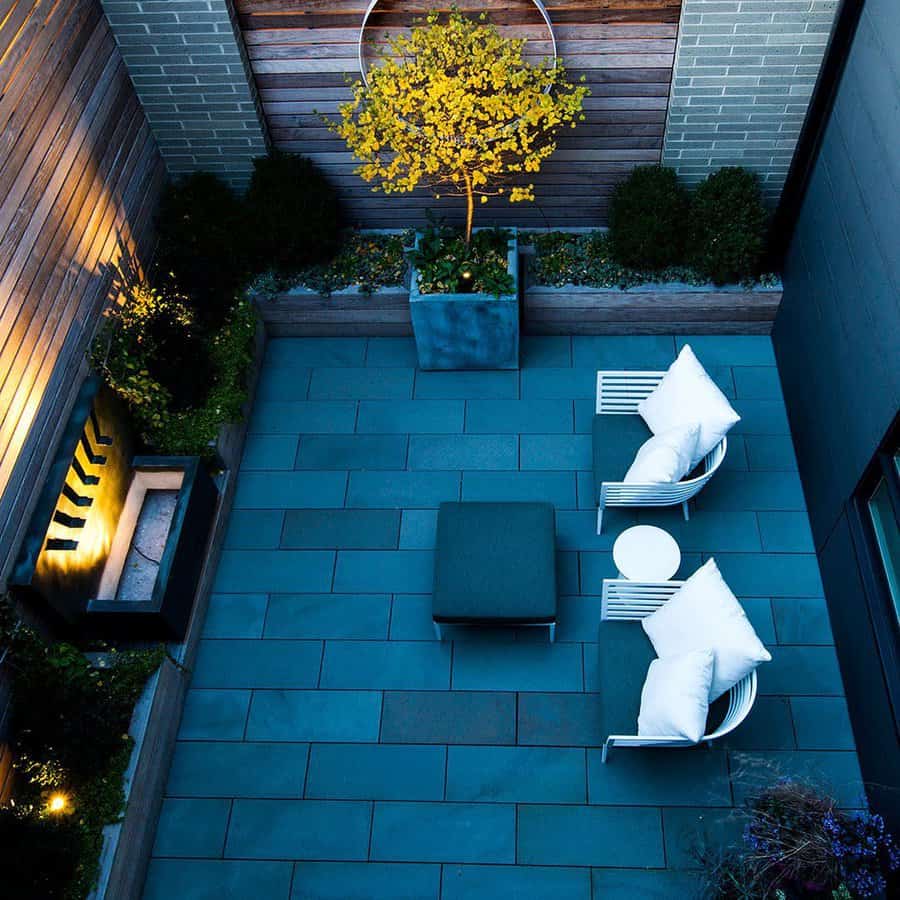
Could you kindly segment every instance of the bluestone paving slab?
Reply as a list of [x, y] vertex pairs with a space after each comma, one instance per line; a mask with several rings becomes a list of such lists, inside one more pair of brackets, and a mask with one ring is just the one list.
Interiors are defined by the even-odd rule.
[[353, 366], [362, 365], [366, 358], [366, 343], [366, 338], [286, 337], [269, 339], [266, 349], [265, 369], [274, 368], [304, 366]]
[[696, 853], [713, 849], [718, 850], [741, 845], [746, 816], [743, 809], [704, 807], [700, 805], [694, 807], [675, 807], [662, 809], [667, 864], [671, 870], [701, 869]]
[[415, 370], [411, 368], [369, 366], [361, 368], [350, 367], [317, 368], [313, 369], [309, 388], [308, 399], [315, 400], [347, 399], [354, 400], [377, 399], [408, 399], [412, 397], [412, 393]]
[[363, 860], [367, 859], [371, 818], [371, 803], [355, 801], [277, 800], [238, 799], [234, 801], [225, 850], [226, 857], [252, 859], [296, 859]]
[[782, 400], [740, 399], [735, 401], [734, 405], [741, 417], [741, 421], [734, 426], [735, 434], [752, 435], [790, 435], [790, 430], [786, 410]]
[[768, 336], [756, 335], [686, 335], [676, 336], [675, 340], [678, 351], [686, 344], [690, 344], [693, 350], [704, 366], [719, 365], [742, 366], [775, 366], [775, 358], [771, 340]]
[[239, 475], [235, 497], [235, 509], [332, 508], [343, 506], [347, 477], [346, 473], [334, 471], [320, 472], [291, 471], [287, 472], [243, 472]]
[[800, 597], [822, 596], [823, 590], [816, 557], [812, 554], [767, 554], [745, 553], [715, 553], [716, 562], [726, 582], [737, 596]]
[[256, 897], [272, 900], [288, 900], [292, 876], [292, 865], [288, 862], [262, 862], [246, 860], [184, 859], [167, 859], [157, 858], [150, 861], [144, 892], [142, 900], [171, 900], [176, 897], [180, 900], [245, 900]]
[[761, 693], [783, 695], [842, 695], [843, 689], [835, 649], [830, 646], [789, 646], [781, 645], [772, 649], [772, 661], [761, 667], [759, 675], [759, 688]]
[[334, 581], [334, 591], [344, 593], [356, 593], [364, 591], [391, 593], [423, 593], [431, 590], [433, 573], [433, 553], [429, 551], [410, 550], [394, 551], [368, 551], [342, 550], [338, 552]]
[[746, 445], [749, 436], [736, 434], [729, 432], [727, 442], [727, 452], [725, 458], [721, 464], [721, 471], [736, 470], [741, 471], [745, 471], [749, 469], [748, 459]]
[[371, 859], [393, 861], [514, 863], [516, 856], [516, 806], [508, 804], [376, 802], [372, 827]]
[[337, 548], [363, 549], [389, 549], [397, 547], [400, 524], [400, 511], [395, 509], [293, 509], [285, 511], [281, 547], [293, 549]]
[[597, 370], [606, 369], [665, 370], [675, 360], [675, 343], [672, 336], [666, 335], [628, 336], [573, 336], [573, 366]]
[[357, 406], [356, 401], [268, 401], [264, 400], [255, 403], [250, 420], [249, 429], [252, 434], [282, 434], [297, 435], [305, 433], [326, 433], [337, 434], [353, 432], [356, 418]]
[[665, 866], [660, 811], [656, 809], [633, 807], [608, 807], [573, 805], [522, 805], [518, 807], [516, 863], [530, 865], [659, 867]]
[[369, 641], [327, 641], [320, 682], [322, 688], [350, 689], [440, 690], [450, 688], [451, 647], [447, 644], [435, 642]]
[[582, 657], [579, 646], [571, 644], [499, 644], [461, 643], [454, 647], [452, 682], [454, 690], [537, 691], [579, 691], [583, 690]]
[[556, 510], [556, 532], [557, 546], [563, 550], [585, 550], [611, 552], [614, 542], [621, 532], [637, 523], [637, 513], [634, 509], [612, 507], [604, 511], [604, 530], [599, 536], [596, 532], [597, 513], [595, 508], [583, 510]]
[[574, 400], [574, 432], [580, 434], [591, 434], [593, 418], [596, 413], [596, 404], [595, 399], [585, 399], [583, 398]]
[[573, 509], [576, 505], [576, 493], [574, 472], [502, 472], [468, 471], [462, 475], [462, 501], [512, 501], [549, 502], [558, 507]]
[[318, 680], [322, 649], [322, 641], [301, 641], [245, 639], [203, 639], [199, 643], [192, 681], [193, 688], [304, 688], [315, 687]]
[[572, 365], [571, 338], [568, 336], [532, 336], [522, 335], [520, 339], [520, 360], [522, 368], [551, 367], [563, 367]]
[[262, 636], [268, 601], [268, 594], [213, 594], [210, 598], [203, 629], [203, 636], [209, 638], [257, 638]]
[[591, 439], [589, 435], [575, 434], [557, 435], [521, 435], [520, 466], [522, 470], [589, 470], [591, 466]]
[[587, 751], [589, 803], [597, 805], [639, 806], [686, 805], [731, 806], [731, 791], [728, 774], [726, 754], [717, 750], [711, 751], [702, 746], [697, 748], [663, 749], [612, 749], [605, 764], [601, 762], [601, 749], [591, 749]]
[[510, 745], [516, 742], [516, 694], [481, 690], [476, 692], [455, 691], [421, 692], [385, 691], [381, 735], [381, 741], [391, 743]]
[[387, 366], [416, 367], [418, 359], [414, 338], [408, 337], [369, 337], [366, 357], [366, 365], [375, 366]]
[[400, 549], [417, 549], [434, 550], [436, 543], [437, 509], [403, 509], [399, 541]]
[[733, 370], [737, 399], [782, 399], [781, 387], [777, 369], [773, 364], [765, 366], [736, 366]]
[[239, 741], [243, 738], [252, 693], [248, 690], [192, 690], [187, 691], [178, 734], [179, 740], [227, 740]]
[[687, 900], [698, 895], [703, 886], [703, 880], [693, 873], [684, 871], [617, 869], [594, 869], [592, 874], [593, 900], [665, 900]]
[[275, 549], [279, 547], [283, 527], [284, 513], [283, 509], [233, 509], [230, 516], [224, 544], [226, 549]]
[[270, 597], [264, 635], [268, 638], [346, 639], [383, 640], [387, 638], [388, 624], [390, 619], [391, 599], [387, 594], [274, 594]]
[[409, 469], [414, 470], [512, 470], [518, 467], [518, 439], [516, 435], [411, 435], [409, 450]]
[[770, 598], [745, 596], [739, 600], [748, 618], [760, 639], [765, 644], [770, 647], [776, 643], [777, 639], [772, 608], [772, 602]]
[[796, 746], [790, 703], [786, 697], [774, 696], [758, 696], [748, 716], [737, 729], [722, 739], [721, 746], [729, 749], [748, 750], [793, 750]]
[[165, 798], [162, 803], [152, 852], [154, 856], [173, 857], [220, 857], [223, 851], [231, 804], [231, 799], [199, 799]]
[[808, 518], [804, 511], [761, 511], [757, 513], [763, 550], [772, 553], [815, 553], [815, 548]]
[[638, 523], [655, 525], [667, 531], [674, 537], [682, 551], [714, 553], [727, 552], [758, 552], [762, 550], [755, 512], [749, 511], [723, 511], [702, 509], [692, 510], [689, 521], [685, 521], [681, 507], [639, 509], [637, 512]]
[[[557, 561], [557, 578], [558, 594], [574, 595], [581, 592], [579, 576], [579, 553], [558, 550], [556, 557]], [[590, 593], [590, 587], [584, 591]]]
[[398, 594], [393, 597], [392, 603], [390, 627], [390, 640], [437, 640], [433, 627], [431, 594]]
[[[558, 619], [556, 633], [556, 642], [597, 642], [601, 613], [601, 596], [560, 596], [558, 603]], [[530, 629], [527, 631], [539, 633], [539, 629]]]
[[289, 366], [279, 367], [271, 367], [265, 366], [260, 374], [255, 397], [256, 401], [293, 401], [307, 399], [311, 372], [311, 368]]
[[493, 434], [500, 433], [538, 433], [573, 433], [573, 406], [571, 400], [541, 399], [526, 400], [466, 400], [466, 413], [465, 430], [469, 433]]
[[213, 590], [219, 593], [249, 593], [322, 592], [331, 588], [335, 559], [335, 551], [309, 550], [238, 550], [226, 549], [221, 554], [216, 574]]
[[392, 470], [402, 469], [405, 465], [408, 439], [406, 435], [355, 435], [345, 434], [331, 435], [305, 434], [300, 437], [299, 449], [296, 457], [295, 468], [313, 470], [352, 470], [356, 469], [379, 470], [385, 469]]
[[804, 511], [805, 507], [801, 483], [796, 472], [778, 471], [735, 471], [719, 472], [695, 498], [696, 507], [701, 510], [753, 510], [757, 511], [778, 510]]
[[420, 371], [416, 373], [415, 399], [519, 399], [519, 373], [512, 371]]
[[439, 900], [441, 877], [441, 866], [434, 864], [327, 862], [298, 862], [295, 866], [291, 900]]
[[780, 778], [790, 778], [809, 781], [833, 796], [840, 806], [846, 808], [859, 808], [865, 804], [862, 779], [856, 755], [854, 752], [799, 750], [795, 751], [777, 751], [729, 752], [734, 792], [735, 806], [744, 803], [747, 797]]
[[393, 433], [459, 433], [463, 431], [464, 411], [465, 401], [453, 399], [440, 399], [438, 400], [362, 400], [359, 404], [359, 412], [356, 431], [360, 433], [388, 434]]
[[497, 747], [456, 746], [448, 748], [446, 799], [452, 801], [485, 802], [579, 803], [586, 802], [585, 753], [581, 748], [550, 747]]
[[855, 746], [853, 734], [846, 702], [843, 697], [798, 697], [790, 697], [790, 702], [798, 746], [802, 749], [833, 750], [853, 750]]
[[502, 898], [514, 898], [518, 900], [591, 900], [591, 877], [589, 868], [577, 868], [522, 866], [456, 865], [444, 865], [442, 885], [442, 900], [498, 900]]
[[247, 720], [246, 741], [327, 742], [370, 742], [378, 740], [382, 698], [380, 691], [273, 690], [254, 691]]
[[782, 435], [754, 435], [748, 434], [742, 436], [746, 449], [749, 469], [757, 471], [796, 471], [798, 466], [791, 437]]
[[823, 597], [807, 598], [776, 598], [773, 603], [775, 627], [779, 642], [786, 644], [833, 644], [833, 638], [826, 601]]
[[521, 395], [523, 400], [552, 399], [572, 400], [577, 399], [589, 399], [596, 396], [596, 368], [559, 368], [542, 367], [521, 370]]
[[309, 745], [297, 743], [231, 742], [190, 742], [180, 741], [176, 744], [165, 792], [170, 796], [183, 797], [206, 797], [299, 798], [303, 797]]
[[291, 434], [248, 434], [244, 447], [241, 463], [241, 470], [260, 470], [265, 471], [293, 469], [298, 445], [298, 436]]
[[445, 501], [455, 501], [459, 499], [460, 483], [460, 472], [356, 471], [350, 473], [347, 501], [347, 507], [388, 508], [433, 508]]
[[395, 746], [383, 744], [317, 744], [312, 747], [306, 791], [307, 798], [376, 800], [431, 801], [443, 799], [446, 756], [446, 747], [409, 745]]

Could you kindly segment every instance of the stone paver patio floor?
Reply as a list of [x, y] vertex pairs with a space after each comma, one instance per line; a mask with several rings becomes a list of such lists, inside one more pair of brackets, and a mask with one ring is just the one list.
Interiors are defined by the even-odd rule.
[[[602, 536], [596, 536], [590, 467], [590, 427], [597, 368], [663, 369], [672, 361], [681, 337], [552, 337], [524, 339], [522, 372], [432, 373], [416, 371], [413, 342], [406, 339], [278, 339], [269, 343], [229, 529], [179, 735], [148, 875], [145, 900], [412, 900], [689, 897], [695, 886], [690, 844], [705, 831], [722, 840], [735, 832], [732, 808], [758, 779], [789, 773], [815, 775], [851, 806], [860, 800], [859, 772], [770, 341], [763, 337], [697, 337], [690, 344], [744, 417], [730, 437], [725, 467], [702, 493], [686, 525], [677, 510], [609, 511]], [[615, 574], [610, 549], [619, 531], [638, 520], [667, 527], [682, 546], [684, 578], [712, 554], [775, 658], [759, 672], [761, 694], [750, 719], [715, 750], [617, 751], [601, 766], [595, 693], [617, 689], [595, 679], [601, 579]], [[546, 644], [546, 630], [452, 632], [444, 643], [434, 641], [429, 607], [436, 508], [442, 499], [547, 499], [556, 506], [561, 605], [557, 644]]]

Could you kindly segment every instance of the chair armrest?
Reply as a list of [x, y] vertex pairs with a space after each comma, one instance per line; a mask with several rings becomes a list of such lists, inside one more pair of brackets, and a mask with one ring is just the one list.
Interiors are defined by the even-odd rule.
[[681, 581], [653, 582], [638, 582], [625, 579], [603, 579], [601, 615], [601, 620], [639, 621], [657, 610], [675, 594], [685, 582]]
[[666, 372], [656, 371], [599, 370], [597, 374], [596, 414], [636, 414], [639, 403], [652, 393], [664, 376]]

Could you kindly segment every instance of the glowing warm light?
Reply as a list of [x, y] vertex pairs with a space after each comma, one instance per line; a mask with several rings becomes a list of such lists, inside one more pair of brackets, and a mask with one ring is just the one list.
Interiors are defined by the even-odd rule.
[[67, 795], [58, 791], [50, 796], [47, 803], [47, 812], [58, 815], [66, 812], [69, 808], [69, 799]]
[[467, 280], [471, 278], [472, 277], [472, 273], [468, 270], [464, 270], [461, 274], [462, 278]]

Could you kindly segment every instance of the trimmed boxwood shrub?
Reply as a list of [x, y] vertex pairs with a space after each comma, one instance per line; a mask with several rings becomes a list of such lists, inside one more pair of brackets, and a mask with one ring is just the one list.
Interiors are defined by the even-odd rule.
[[685, 227], [689, 205], [688, 194], [678, 182], [675, 170], [658, 165], [637, 167], [615, 190], [610, 207], [610, 239], [616, 259], [623, 265], [638, 269], [660, 269], [683, 262]]
[[759, 273], [763, 258], [768, 217], [762, 202], [757, 176], [743, 167], [720, 168], [697, 187], [692, 199], [688, 225], [689, 239], [689, 262], [700, 272], [716, 284], [742, 281], [753, 278]]
[[246, 223], [244, 233], [252, 256], [251, 267], [257, 273], [270, 269], [283, 274], [290, 274], [303, 267], [325, 261], [337, 250], [340, 231], [340, 209], [335, 191], [320, 170], [306, 157], [274, 151], [270, 156], [254, 158], [254, 171], [246, 199]]

